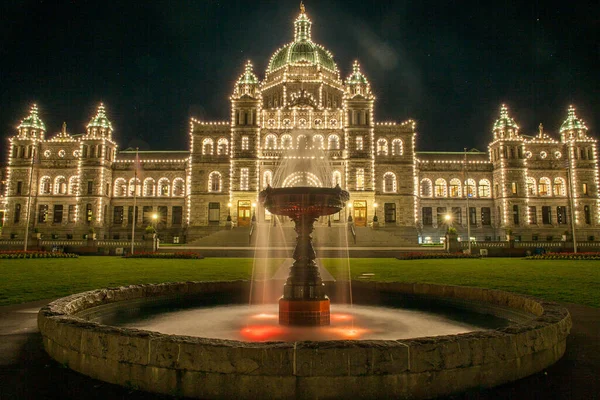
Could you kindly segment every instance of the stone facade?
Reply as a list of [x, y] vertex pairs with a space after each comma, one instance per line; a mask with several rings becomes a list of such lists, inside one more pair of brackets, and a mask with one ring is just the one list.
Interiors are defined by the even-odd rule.
[[4, 237], [22, 238], [28, 221], [30, 231], [40, 230], [47, 237], [83, 236], [92, 228], [103, 239], [130, 239], [132, 232], [134, 196], [138, 209], [138, 228], [155, 225], [163, 241], [188, 242], [227, 225], [230, 216], [234, 225], [243, 226], [271, 219], [257, 203], [258, 192], [270, 184], [292, 185], [298, 175], [309, 171], [292, 171], [281, 177], [281, 166], [303, 149], [319, 150], [329, 170], [327, 178], [310, 181], [315, 186], [341, 186], [351, 193], [350, 206], [332, 218], [333, 223], [346, 222], [351, 215], [356, 226], [368, 226], [377, 214], [378, 227], [398, 231], [414, 242], [440, 242], [449, 226], [456, 228], [462, 241], [469, 235], [477, 241], [515, 239], [541, 241], [569, 239], [574, 227], [579, 241], [600, 239], [597, 144], [572, 107], [560, 131], [560, 139], [550, 137], [540, 126], [539, 134], [523, 135], [504, 105], [493, 128], [488, 152], [420, 152], [416, 151], [417, 127], [412, 119], [401, 123], [374, 121], [375, 96], [357, 61], [350, 75], [343, 81], [331, 54], [311, 39], [311, 22], [303, 11], [294, 22], [294, 41], [274, 52], [262, 82], [248, 62], [231, 95], [231, 120], [219, 122], [190, 120], [190, 148], [185, 151], [148, 152], [118, 151], [112, 136], [112, 127], [102, 105], [82, 135], [70, 135], [65, 128], [53, 138], [46, 140], [46, 129], [34, 106], [10, 141], [3, 202]]

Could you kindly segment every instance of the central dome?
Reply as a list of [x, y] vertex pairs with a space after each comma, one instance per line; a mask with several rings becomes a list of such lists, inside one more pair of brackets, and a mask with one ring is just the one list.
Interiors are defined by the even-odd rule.
[[269, 64], [267, 72], [272, 72], [288, 65], [310, 65], [314, 66], [318, 65], [333, 72], [337, 72], [338, 70], [333, 58], [332, 54], [323, 47], [311, 41], [311, 23], [303, 9], [301, 13], [294, 23], [295, 29], [295, 37], [294, 42], [287, 44], [273, 55]]

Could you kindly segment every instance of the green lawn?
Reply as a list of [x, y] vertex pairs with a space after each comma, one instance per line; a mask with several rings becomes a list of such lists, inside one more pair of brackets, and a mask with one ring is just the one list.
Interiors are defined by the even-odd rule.
[[[240, 258], [213, 258], [197, 260], [124, 259], [115, 257], [83, 257], [76, 259], [0, 260], [0, 305], [5, 305], [58, 297], [91, 289], [141, 283], [154, 283], [193, 280], [226, 280], [249, 279], [253, 268], [253, 260]], [[354, 279], [362, 273], [374, 273], [372, 280], [439, 283], [482, 287], [499, 289], [532, 295], [550, 300], [584, 304], [600, 308], [600, 261], [565, 261], [486, 258], [482, 259], [401, 261], [394, 259], [350, 259], [351, 275]], [[338, 279], [348, 279], [348, 260], [324, 259], [324, 266]], [[281, 258], [267, 262], [257, 261], [256, 271], [263, 275], [271, 276], [281, 263]]]

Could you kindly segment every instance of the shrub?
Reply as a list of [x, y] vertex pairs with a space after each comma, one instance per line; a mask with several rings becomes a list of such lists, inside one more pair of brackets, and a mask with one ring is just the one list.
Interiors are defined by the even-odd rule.
[[42, 251], [0, 251], [0, 259], [28, 259], [51, 258], [78, 258], [78, 255], [73, 253], [50, 252]]
[[460, 253], [420, 253], [414, 252], [416, 253], [406, 253], [396, 258], [399, 260], [408, 260], [431, 259], [467, 259], [480, 258], [479, 255]]
[[600, 252], [585, 252], [581, 253], [550, 253], [534, 255], [527, 256], [526, 259], [531, 260], [600, 260]]
[[205, 258], [198, 253], [192, 252], [176, 252], [172, 253], [150, 252], [139, 252], [131, 255], [127, 255], [122, 258], [147, 258], [170, 259], [202, 259]]

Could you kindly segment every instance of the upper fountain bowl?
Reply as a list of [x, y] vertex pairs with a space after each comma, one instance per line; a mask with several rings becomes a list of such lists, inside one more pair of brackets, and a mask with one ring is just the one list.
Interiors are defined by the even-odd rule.
[[295, 219], [301, 216], [317, 217], [330, 215], [339, 212], [344, 206], [349, 199], [349, 193], [341, 189], [339, 185], [334, 188], [310, 187], [295, 187], [273, 188], [269, 186], [259, 194], [259, 200], [269, 212], [276, 215], [285, 216]]

